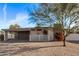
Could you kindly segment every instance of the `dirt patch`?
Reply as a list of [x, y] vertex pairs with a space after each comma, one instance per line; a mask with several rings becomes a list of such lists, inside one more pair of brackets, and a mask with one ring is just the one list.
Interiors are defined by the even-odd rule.
[[79, 54], [79, 44], [69, 43], [71, 42], [66, 42], [66, 45], [68, 46], [64, 47], [63, 48], [63, 43], [61, 42], [28, 42], [24, 43], [0, 43], [0, 55], [5, 56], [5, 55], [8, 56], [8, 55], [11, 56], [12, 54], [12, 56], [16, 55], [21, 56], [78, 56]]

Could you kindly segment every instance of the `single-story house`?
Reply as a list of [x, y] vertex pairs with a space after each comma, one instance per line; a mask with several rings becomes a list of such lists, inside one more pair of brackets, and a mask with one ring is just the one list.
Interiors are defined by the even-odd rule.
[[13, 39], [20, 40], [33, 41], [50, 41], [57, 40], [53, 37], [56, 37], [54, 35], [56, 31], [54, 30], [52, 29], [54, 28], [46, 27], [38, 27], [40, 28], [34, 27], [36, 28], [26, 28], [12, 29], [2, 29], [4, 32], [4, 40]]

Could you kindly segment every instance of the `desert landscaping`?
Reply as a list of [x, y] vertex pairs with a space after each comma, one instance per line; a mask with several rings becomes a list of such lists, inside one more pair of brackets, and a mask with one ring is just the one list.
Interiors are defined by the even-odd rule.
[[79, 44], [72, 43], [66, 42], [66, 47], [63, 47], [63, 43], [61, 42], [26, 42], [24, 43], [0, 43], [0, 56], [16, 56], [14, 55], [19, 56], [78, 56], [79, 54]]
[[1, 13], [0, 18], [1, 19], [0, 22], [0, 56], [79, 56], [79, 3], [9, 3], [11, 4], [7, 3], [1, 3], [0, 6], [1, 7], [0, 9]]

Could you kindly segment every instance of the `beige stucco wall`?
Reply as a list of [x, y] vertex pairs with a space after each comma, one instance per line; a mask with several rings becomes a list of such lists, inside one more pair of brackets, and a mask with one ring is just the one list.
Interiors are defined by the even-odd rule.
[[40, 39], [39, 35], [43, 35], [42, 34], [41, 30], [40, 32], [34, 31], [30, 31], [30, 41], [40, 41], [39, 37]]
[[44, 35], [42, 31], [39, 32], [39, 35], [37, 31], [30, 31], [30, 41], [47, 41], [54, 40], [53, 37], [53, 30], [48, 29], [47, 32], [48, 30], [48, 35]]
[[52, 37], [54, 37], [53, 32], [52, 28], [51, 30], [50, 28], [48, 31], [48, 41], [51, 41], [55, 39]]
[[41, 31], [37, 32], [39, 31], [30, 31], [30, 34], [33, 35], [38, 35], [38, 34], [42, 35], [44, 33]]
[[7, 32], [4, 32], [4, 41], [8, 40], [8, 36]]

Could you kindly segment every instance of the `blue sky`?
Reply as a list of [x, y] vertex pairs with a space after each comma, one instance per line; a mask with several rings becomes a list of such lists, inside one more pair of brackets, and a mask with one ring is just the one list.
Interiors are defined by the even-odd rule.
[[33, 27], [36, 25], [34, 24], [29, 24], [29, 20], [28, 20], [30, 16], [29, 15], [30, 12], [32, 12], [32, 10], [36, 8], [37, 10], [39, 6], [39, 4], [33, 3], [5, 3], [7, 4], [3, 3], [0, 3], [0, 29], [4, 29], [7, 28], [12, 24], [18, 24], [22, 27]]

